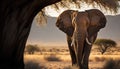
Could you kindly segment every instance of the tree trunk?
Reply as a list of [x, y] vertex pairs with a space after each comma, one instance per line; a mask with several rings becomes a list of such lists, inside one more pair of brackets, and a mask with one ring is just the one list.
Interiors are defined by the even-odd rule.
[[0, 69], [24, 69], [24, 64], [23, 57], [25, 45], [30, 31], [31, 26], [33, 19], [38, 12], [43, 8], [48, 5], [54, 4], [55, 3], [61, 0], [50, 0], [52, 1], [46, 0], [1, 0], [0, 3]]

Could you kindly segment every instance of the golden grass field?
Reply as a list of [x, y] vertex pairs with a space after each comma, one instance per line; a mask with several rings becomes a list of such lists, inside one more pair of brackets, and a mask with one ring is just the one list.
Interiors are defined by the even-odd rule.
[[[55, 48], [59, 51], [51, 51], [53, 52], [48, 51], [47, 47], [46, 49], [45, 47], [46, 51], [41, 53], [42, 52], [36, 52], [33, 54], [32, 55], [25, 53], [24, 58], [25, 65], [25, 69], [76, 69], [74, 68], [76, 67], [72, 68], [71, 65], [71, 59], [69, 54], [69, 50], [66, 48], [57, 48], [59, 49]], [[89, 65], [90, 69], [103, 69], [104, 66], [107, 61], [111, 59], [116, 60], [120, 60], [120, 52], [118, 48], [114, 49], [113, 47], [113, 51], [108, 51], [104, 54], [103, 55], [98, 51], [97, 51], [94, 49], [93, 48], [89, 59]]]

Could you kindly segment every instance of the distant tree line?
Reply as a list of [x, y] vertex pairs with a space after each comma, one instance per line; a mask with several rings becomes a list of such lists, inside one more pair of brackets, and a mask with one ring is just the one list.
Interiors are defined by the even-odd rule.
[[44, 51], [44, 53], [47, 52], [56, 52], [54, 53], [63, 52], [68, 52], [69, 51], [68, 48], [52, 48], [54, 47], [48, 48], [42, 47], [37, 45], [29, 44], [27, 46], [26, 44], [25, 53], [32, 54], [34, 54], [36, 52], [40, 52], [40, 54], [43, 54]]
[[[34, 54], [36, 52], [41, 52], [42, 55], [42, 52], [57, 52], [55, 53], [62, 52], [69, 52], [69, 51], [66, 47], [65, 49], [63, 48], [60, 49], [56, 48], [48, 48], [50, 49], [41, 48], [37, 45], [36, 45], [28, 44], [30, 45], [26, 45], [25, 52], [27, 52], [29, 54]], [[109, 49], [112, 47], [116, 47], [117, 45], [117, 44], [114, 40], [108, 39], [97, 39], [94, 43], [94, 45], [98, 46], [98, 50], [102, 53], [100, 54], [103, 54]]]

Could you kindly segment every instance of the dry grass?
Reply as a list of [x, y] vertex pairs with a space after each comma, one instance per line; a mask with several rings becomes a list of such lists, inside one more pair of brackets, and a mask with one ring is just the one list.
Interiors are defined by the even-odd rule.
[[108, 60], [111, 59], [117, 60], [120, 59], [120, 55], [90, 55], [90, 56], [89, 60], [93, 62], [103, 62]]
[[[70, 55], [56, 55], [53, 57], [52, 55], [52, 57], [49, 55], [37, 55], [33, 54], [35, 55], [30, 55], [26, 54], [25, 57], [26, 69], [34, 69], [41, 68], [46, 69], [44, 68], [49, 69], [73, 69], [77, 68], [73, 66], [72, 68], [71, 64]], [[106, 62], [110, 59], [111, 59], [115, 60], [120, 59], [120, 57], [119, 59], [120, 55], [90, 55], [90, 59], [89, 60], [90, 62], [89, 63], [90, 69], [103, 69], [105, 62]], [[49, 60], [47, 59], [46, 61], [45, 57], [49, 58]]]
[[72, 67], [70, 66], [66, 66], [68, 67], [64, 67], [64, 69], [72, 69]]
[[[56, 51], [49, 52], [51, 51], [48, 49], [46, 51], [42, 52], [42, 54], [39, 53], [41, 52], [36, 52], [36, 53], [32, 55], [26, 54], [24, 56], [24, 60], [26, 64], [25, 68], [28, 69], [42, 69], [40, 68], [45, 69], [74, 69], [77, 67], [73, 66], [72, 68], [71, 63], [71, 59], [69, 53], [69, 52], [64, 49], [62, 49], [56, 52]], [[116, 60], [120, 60], [120, 52], [117, 52], [115, 49], [114, 51], [111, 55], [111, 52], [109, 55], [109, 52], [104, 53], [106, 54], [101, 55], [100, 52], [92, 51], [89, 59], [89, 65], [90, 69], [103, 69], [103, 67], [105, 67], [104, 63], [105, 64], [107, 65], [105, 66], [108, 67], [111, 65], [109, 63], [111, 62], [109, 62], [108, 61], [111, 59]], [[107, 62], [107, 63], [104, 62]]]
[[79, 68], [75, 65], [73, 66], [67, 66], [62, 69], [77, 69]]
[[39, 63], [42, 59], [43, 63], [45, 60], [44, 59], [44, 55], [37, 55], [35, 54], [31, 55], [27, 54], [25, 55], [24, 56], [24, 62], [33, 61]]
[[95, 57], [95, 61], [98, 62], [102, 62], [106, 60], [106, 58], [105, 57], [99, 58], [100, 57]]
[[[24, 59], [25, 63], [27, 61], [33, 60], [32, 61], [40, 62], [39, 61], [45, 62], [48, 61], [44, 58], [46, 57], [50, 57], [50, 55], [38, 55], [34, 54], [32, 55], [26, 54], [25, 56], [24, 54]], [[67, 62], [71, 61], [70, 55], [56, 55], [51, 57], [55, 58], [54, 57], [58, 58], [62, 61]]]
[[59, 57], [54, 54], [51, 54], [44, 57], [44, 59], [48, 61], [63, 61], [59, 58], [61, 57]]

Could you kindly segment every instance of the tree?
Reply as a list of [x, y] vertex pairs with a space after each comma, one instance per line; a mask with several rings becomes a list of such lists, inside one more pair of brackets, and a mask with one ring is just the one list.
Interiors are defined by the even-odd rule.
[[30, 54], [34, 54], [35, 50], [36, 52], [39, 51], [40, 51], [38, 46], [36, 45], [27, 45], [26, 47], [26, 51]]
[[114, 47], [118, 44], [113, 40], [109, 39], [97, 39], [94, 44], [99, 46], [99, 49], [102, 54], [104, 54], [108, 48]]
[[[23, 56], [26, 43], [28, 36], [30, 32], [31, 25], [34, 18], [39, 11], [42, 11], [43, 8], [49, 5], [54, 5], [53, 7], [59, 8], [57, 7], [62, 6], [67, 6], [71, 5], [69, 3], [73, 3], [79, 6], [80, 2], [86, 2], [88, 4], [95, 4], [95, 3], [99, 5], [100, 6], [102, 6], [108, 10], [115, 11], [115, 13], [118, 7], [118, 1], [116, 0], [84, 0], [67, 0], [65, 1], [61, 0], [0, 0], [0, 39], [1, 37], [0, 42], [0, 69], [24, 69], [24, 61]], [[67, 4], [66, 1], [69, 2]], [[44, 14], [44, 11], [43, 12]]]

